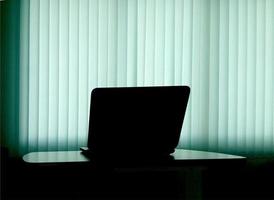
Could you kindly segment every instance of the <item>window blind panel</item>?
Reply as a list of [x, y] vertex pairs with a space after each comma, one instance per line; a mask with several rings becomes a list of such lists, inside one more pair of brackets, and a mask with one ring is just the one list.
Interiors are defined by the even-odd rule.
[[[117, 25], [118, 27], [117, 21], [118, 17], [117, 8], [117, 0], [110, 0], [109, 3], [108, 24], [108, 86], [116, 86], [117, 84], [117, 33]], [[136, 73], [136, 66], [134, 67], [136, 63], [137, 59], [133, 57], [137, 53], [131, 52], [131, 54], [129, 53], [131, 56], [131, 60], [130, 64], [128, 63], [131, 67], [132, 71], [131, 72], [131, 76], [138, 75]], [[137, 37], [136, 31], [133, 26], [137, 26], [137, 22], [133, 22], [131, 26], [131, 32], [128, 36], [132, 35], [133, 37]], [[130, 12], [134, 12], [134, 8], [138, 5], [132, 1], [131, 6], [132, 11]], [[135, 43], [131, 43], [131, 45], [130, 49], [135, 48], [136, 48], [136, 44], [137, 38], [135, 38]], [[135, 15], [135, 20], [137, 20], [136, 16]], [[132, 80], [135, 80], [132, 76]], [[134, 50], [130, 50], [128, 51], [132, 51]], [[134, 20], [134, 18], [131, 19]], [[136, 34], [135, 36], [133, 35]]]
[[266, 19], [265, 24], [266, 22], [265, 41], [265, 118], [264, 125], [265, 129], [264, 131], [265, 135], [264, 140], [264, 149], [265, 153], [273, 153], [274, 145], [274, 114], [273, 116], [274, 110], [274, 86], [273, 82], [274, 78], [274, 62], [273, 58], [274, 52], [274, 37], [273, 39], [274, 31], [274, 12], [272, 12], [274, 8], [274, 2], [270, 0], [267, 0], [266, 3], [266, 15]]
[[229, 30], [229, 1], [223, 0], [221, 0], [220, 3], [220, 27], [219, 25], [220, 30], [219, 35], [220, 33], [219, 42], [219, 99], [218, 130], [218, 150], [223, 151], [227, 150], [228, 134], [228, 98], [227, 94], [228, 90], [228, 56], [229, 34], [228, 36]]
[[174, 29], [175, 31], [174, 22], [174, 13], [175, 9], [174, 0], [169, 0], [171, 1], [165, 1], [165, 56], [164, 75], [164, 84], [166, 85], [170, 85], [174, 84]]
[[49, 75], [48, 80], [49, 86], [48, 84], [49, 90], [48, 98], [49, 107], [48, 114], [49, 112], [48, 119], [48, 149], [53, 151], [58, 144], [58, 117], [59, 115], [58, 110], [59, 84], [58, 80], [59, 76], [59, 1], [51, 0], [49, 2], [49, 42], [48, 40], [49, 48], [49, 56], [48, 67]]
[[146, 8], [146, 32], [145, 39], [146, 37], [145, 44], [145, 54], [144, 73], [144, 84], [147, 85], [154, 85], [154, 74], [155, 54], [155, 0], [150, 0], [152, 1], [147, 1]]
[[255, 101], [256, 97], [255, 95], [256, 71], [256, 25], [257, 21], [256, 12], [256, 1], [252, 0], [251, 1], [247, 1], [247, 13], [248, 17], [247, 24], [247, 74], [246, 82], [247, 80], [247, 86], [246, 93], [247, 91], [246, 112], [247, 110], [246, 119], [246, 130], [247, 134], [246, 143], [247, 152], [250, 153], [254, 153], [255, 137], [255, 131], [254, 133], [255, 127], [255, 105], [256, 107]]
[[128, 28], [127, 25], [127, 19], [128, 11], [127, 13], [128, 1], [126, 0], [118, 0], [118, 29], [117, 42], [118, 40], [117, 47], [117, 85], [122, 86], [126, 86], [127, 80], [127, 76], [126, 78], [127, 72], [127, 37], [128, 37], [127, 32]]
[[38, 96], [39, 88], [39, 35], [39, 31], [40, 5], [40, 1], [34, 0], [30, 0], [30, 15], [29, 20], [30, 28], [30, 32], [29, 38], [32, 38], [29, 42], [29, 74], [32, 74], [29, 77], [29, 96], [32, 98], [29, 98], [29, 117], [28, 124], [29, 129], [28, 132], [29, 136], [28, 139], [29, 151], [38, 151], [38, 139], [39, 139], [38, 135], [39, 127], [38, 128], [39, 122], [39, 94]]
[[144, 69], [145, 65], [145, 59], [146, 55], [145, 54], [146, 34], [146, 0], [139, 0], [138, 3], [138, 14], [137, 19], [138, 23], [137, 32], [138, 37], [137, 46], [137, 85], [139, 86], [143, 86], [145, 82], [144, 81], [145, 73]]
[[30, 43], [29, 36], [29, 30], [30, 26], [29, 24], [30, 10], [30, 6], [29, 1], [27, 1], [22, 5], [20, 9], [20, 25], [21, 23], [20, 40], [22, 45], [20, 45], [20, 87], [19, 91], [20, 93], [19, 118], [22, 119], [18, 122], [20, 123], [19, 128], [21, 131], [19, 135], [19, 142], [20, 152], [24, 152], [28, 151], [28, 142], [29, 128], [28, 124], [29, 118], [29, 80], [29, 41]]
[[19, 87], [20, 81], [20, 67], [19, 69], [20, 61], [20, 16], [20, 5], [16, 1], [12, 1], [4, 2], [0, 1], [0, 10], [1, 14], [0, 21], [1, 19], [0, 26], [0, 37], [1, 37], [0, 41], [1, 51], [0, 49], [1, 56], [0, 60], [1, 64], [0, 68], [0, 93], [1, 97], [0, 116], [1, 120], [0, 125], [0, 139], [1, 151], [3, 148], [1, 147], [7, 148], [12, 155], [18, 156], [18, 152], [20, 148], [18, 145], [19, 143], [19, 113], [20, 112], [19, 103], [20, 91], [19, 93], [20, 85]]
[[[183, 75], [182, 73], [183, 84], [189, 85], [192, 89], [191, 81], [192, 67], [192, 42], [193, 12], [193, 1], [191, 0], [184, 0], [183, 3], [184, 8], [183, 9], [183, 35], [182, 33], [183, 40], [183, 44], [182, 65], [182, 69]], [[191, 115], [192, 105], [191, 100], [192, 102], [192, 95], [190, 95], [188, 104], [188, 108], [186, 111], [184, 122], [184, 126], [182, 128], [179, 146], [181, 147], [190, 148], [191, 146], [191, 135], [188, 133], [191, 133], [191, 121], [192, 117]]]
[[[98, 0], [90, 0], [89, 3], [89, 88], [91, 88], [91, 89], [97, 86], [98, 82], [98, 23], [99, 25], [98, 18]], [[117, 74], [112, 75], [115, 77], [116, 75]]]
[[38, 151], [45, 151], [48, 147], [48, 120], [49, 112], [48, 114], [49, 106], [48, 98], [49, 94], [49, 67], [48, 69], [49, 63], [49, 1], [40, 1], [40, 5], [39, 12], [40, 15], [39, 20], [39, 41], [40, 39], [39, 48], [39, 60], [38, 67], [39, 65], [38, 80], [39, 89], [38, 100], [39, 98], [38, 107], [39, 114], [38, 117]]
[[247, 5], [247, 0], [242, 0], [244, 1], [239, 1], [238, 24], [238, 65], [237, 63], [238, 69], [238, 85], [237, 94], [238, 98], [237, 103], [237, 114], [238, 112], [237, 121], [237, 150], [240, 154], [241, 153], [245, 152], [246, 146], [246, 106], [247, 97], [246, 92], [247, 84], [246, 80], [247, 66]]
[[209, 150], [216, 151], [218, 148], [218, 110], [219, 104], [218, 106], [219, 100], [219, 78], [218, 80], [219, 72], [219, 66], [218, 68], [219, 58], [218, 56], [219, 52], [219, 35], [220, 13], [220, 4], [219, 0], [211, 0], [210, 9], [210, 30], [209, 28], [210, 34], [209, 39], [210, 43], [209, 56], [209, 105], [208, 109], [209, 109], [208, 115], [209, 125], [208, 130], [209, 134], [208, 139], [208, 146]]
[[68, 76], [69, 81], [68, 88], [69, 86], [68, 99], [69, 99], [68, 106], [69, 106], [68, 111], [68, 146], [73, 149], [77, 149], [76, 145], [78, 141], [78, 121], [79, 103], [78, 99], [79, 93], [79, 4], [77, 0], [70, 0], [69, 3], [69, 63], [68, 67], [69, 73], [69, 78]]
[[127, 86], [136, 86], [137, 80], [137, 54], [137, 6], [137, 1], [135, 0], [129, 0], [128, 3], [128, 13], [130, 13], [130, 15], [128, 15], [127, 25], [128, 29], [127, 38], [127, 66]]
[[102, 87], [106, 87], [107, 85], [107, 71], [108, 65], [107, 61], [108, 53], [107, 48], [108, 50], [108, 0], [101, 0], [100, 2], [99, 0], [98, 17], [99, 22], [98, 27], [98, 85]]
[[88, 30], [89, 26], [88, 17], [89, 1], [87, 0], [83, 0], [79, 2], [79, 69], [79, 94], [78, 99], [79, 105], [78, 110], [79, 108], [78, 115], [78, 129], [77, 133], [78, 141], [76, 148], [78, 148], [78, 146], [86, 146], [88, 128], [89, 110], [89, 102], [90, 94], [88, 84], [88, 54], [89, 50], [88, 43]]
[[[155, 3], [155, 36], [154, 34], [155, 40], [155, 68], [157, 68], [155, 71], [155, 77], [154, 81], [155, 85], [163, 85], [164, 83], [164, 68], [165, 58], [164, 54], [165, 44], [165, 7], [164, 0], [157, 0]], [[136, 61], [139, 62], [139, 59]], [[138, 39], [139, 41], [139, 36]]]
[[237, 99], [238, 77], [237, 78], [238, 70], [237, 72], [238, 66], [238, 10], [238, 1], [236, 0], [231, 0], [229, 3], [229, 33], [228, 31], [229, 36], [228, 41], [229, 45], [228, 54], [228, 75], [227, 73], [228, 79], [228, 119], [228, 148], [231, 149], [235, 149], [236, 151], [237, 143], [237, 116], [238, 118], [237, 111], [237, 103], [238, 105]]
[[58, 114], [59, 112], [58, 119], [58, 150], [67, 150], [68, 148], [68, 120], [69, 98], [68, 99], [69, 91], [69, 49], [70, 48], [69, 43], [69, 1], [65, 0], [60, 0], [59, 15], [59, 36], [60, 40], [59, 47], [59, 92]]
[[209, 135], [208, 128], [209, 128], [208, 123], [209, 123], [208, 119], [208, 115], [209, 95], [208, 97], [209, 91], [209, 49], [208, 51], [209, 43], [209, 5], [206, 1], [202, 1], [198, 3], [201, 5], [200, 14], [201, 18], [200, 19], [201, 23], [200, 34], [200, 47], [199, 52], [198, 54], [200, 58], [199, 61], [200, 82], [199, 89], [200, 100], [199, 102], [200, 106], [199, 115], [200, 126], [200, 130], [203, 130], [203, 134], [201, 134], [200, 139], [201, 143], [199, 145], [201, 149], [208, 149], [208, 133]]
[[191, 148], [198, 148], [200, 149], [201, 142], [203, 142], [198, 138], [201, 136], [199, 132], [200, 126], [200, 120], [197, 120], [201, 117], [199, 116], [200, 112], [200, 100], [201, 98], [199, 85], [200, 87], [200, 67], [199, 65], [200, 61], [200, 57], [199, 52], [200, 54], [201, 34], [201, 18], [204, 16], [200, 16], [201, 10], [201, 5], [199, 1], [200, 0], [197, 0], [193, 1], [193, 29], [192, 36], [193, 34], [192, 41], [192, 64], [191, 83], [192, 93], [191, 97], [196, 97], [191, 99], [191, 107], [192, 105], [191, 113], [191, 118], [196, 120], [191, 120]]
[[181, 0], [175, 0], [175, 5], [174, 16], [175, 14], [174, 21], [175, 21], [174, 24], [175, 29], [174, 30], [174, 45], [175, 43], [174, 50], [174, 84], [177, 85], [181, 85], [182, 83], [182, 58], [183, 54], [182, 53], [183, 45], [182, 41], [183, 39], [182, 34], [183, 36], [183, 1]]
[[265, 96], [264, 92], [265, 84], [264, 86], [265, 80], [265, 27], [265, 5], [266, 7], [265, 1], [259, 1], [257, 2], [256, 11], [257, 15], [256, 32], [256, 72], [256, 85], [254, 89], [256, 92], [256, 98], [255, 100], [256, 104], [255, 109], [256, 107], [255, 114], [256, 117], [255, 122], [255, 152], [259, 152], [264, 150], [259, 147], [264, 146], [264, 110]]

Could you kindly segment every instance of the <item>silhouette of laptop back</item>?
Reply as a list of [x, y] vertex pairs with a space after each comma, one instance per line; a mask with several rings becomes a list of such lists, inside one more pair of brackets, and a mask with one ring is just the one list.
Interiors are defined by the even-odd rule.
[[150, 156], [148, 155], [159, 156], [168, 155], [173, 153], [178, 143], [185, 113], [190, 92], [190, 88], [186, 86], [166, 86], [162, 87], [138, 87], [116, 88], [95, 88], [91, 93], [90, 116], [89, 122], [88, 145], [87, 151], [93, 155], [99, 156], [106, 156], [113, 159], [126, 156]]

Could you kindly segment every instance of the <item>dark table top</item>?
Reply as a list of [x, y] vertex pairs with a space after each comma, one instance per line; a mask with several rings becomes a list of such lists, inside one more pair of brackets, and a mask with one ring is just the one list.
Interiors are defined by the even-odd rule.
[[[159, 163], [158, 161], [163, 164], [179, 165], [184, 164], [202, 164], [202, 165], [210, 163], [231, 163], [235, 162], [237, 163], [241, 163], [245, 162], [246, 158], [241, 156], [219, 153], [203, 151], [192, 150], [176, 149], [174, 153], [167, 157], [160, 159], [156, 159], [152, 154], [146, 157], [145, 161], [151, 161], [155, 163]], [[50, 164], [55, 163], [53, 164], [63, 163], [70, 164], [70, 163], [74, 164], [79, 163], [93, 163], [93, 160], [86, 156], [80, 151], [51, 151], [47, 152], [32, 152], [25, 155], [23, 157], [24, 162], [28, 164]], [[114, 156], [110, 150], [109, 154], [104, 156], [104, 160], [109, 160], [113, 161]], [[129, 161], [129, 160], [133, 161], [133, 159], [127, 155], [124, 158], [125, 163]], [[138, 162], [141, 163], [140, 159], [136, 159], [134, 163]]]

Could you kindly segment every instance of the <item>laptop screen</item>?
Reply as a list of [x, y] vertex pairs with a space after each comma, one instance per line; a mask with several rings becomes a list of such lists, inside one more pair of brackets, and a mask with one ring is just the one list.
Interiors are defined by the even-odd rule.
[[178, 143], [185, 113], [190, 92], [190, 88], [186, 86], [165, 86], [163, 87], [138, 87], [116, 88], [97, 88], [92, 91], [91, 98], [90, 113], [89, 128], [88, 145], [89, 149], [95, 153], [100, 154], [112, 153], [142, 155], [147, 153], [160, 154], [169, 154], [173, 152]]

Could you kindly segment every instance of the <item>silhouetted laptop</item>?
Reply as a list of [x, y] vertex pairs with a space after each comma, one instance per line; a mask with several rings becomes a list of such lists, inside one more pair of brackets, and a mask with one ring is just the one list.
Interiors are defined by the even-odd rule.
[[83, 153], [101, 158], [117, 159], [125, 157], [162, 156], [169, 155], [173, 153], [178, 143], [185, 113], [190, 92], [190, 88], [186, 86], [165, 86], [161, 87], [146, 87], [104, 88], [95, 88], [91, 94], [88, 142], [87, 148], [81, 148]]

